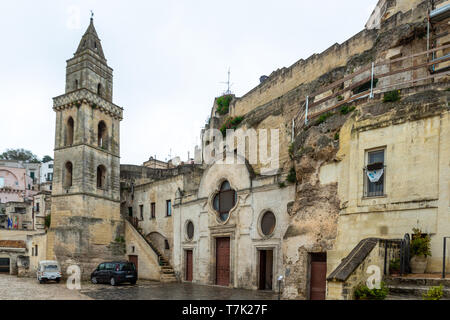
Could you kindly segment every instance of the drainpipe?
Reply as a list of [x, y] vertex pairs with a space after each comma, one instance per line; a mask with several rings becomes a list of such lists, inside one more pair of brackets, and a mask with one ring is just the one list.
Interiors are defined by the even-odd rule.
[[309, 96], [307, 96], [306, 98], [306, 102], [305, 117], [305, 125], [307, 125], [308, 121], [308, 114], [309, 100]]
[[374, 97], [373, 91], [374, 83], [374, 62], [372, 62], [371, 80], [371, 86], [370, 99], [373, 99]]

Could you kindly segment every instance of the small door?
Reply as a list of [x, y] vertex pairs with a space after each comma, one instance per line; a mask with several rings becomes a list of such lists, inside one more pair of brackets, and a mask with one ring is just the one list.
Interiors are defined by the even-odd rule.
[[10, 259], [8, 258], [0, 258], [0, 273], [5, 272], [5, 273], [9, 273], [10, 271]]
[[129, 255], [128, 258], [129, 262], [130, 262], [134, 263], [136, 271], [137, 273], [138, 271], [138, 256], [136, 255]]
[[326, 253], [314, 253], [310, 255], [310, 262], [311, 260], [310, 269], [311, 272], [310, 277], [310, 300], [325, 300], [326, 294], [326, 278], [327, 268], [326, 257]]
[[227, 286], [230, 284], [230, 238], [216, 238], [216, 285]]
[[259, 253], [259, 290], [272, 290], [273, 276], [273, 250], [260, 250]]
[[191, 250], [186, 250], [186, 271], [185, 280], [188, 281], [192, 282], [193, 278], [193, 251]]

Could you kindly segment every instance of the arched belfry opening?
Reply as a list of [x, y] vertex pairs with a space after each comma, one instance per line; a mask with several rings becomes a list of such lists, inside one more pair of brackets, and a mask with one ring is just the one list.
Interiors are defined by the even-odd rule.
[[105, 149], [107, 148], [107, 127], [104, 121], [100, 121], [98, 125], [98, 146]]
[[70, 146], [73, 144], [74, 134], [74, 121], [72, 117], [69, 117], [66, 124], [66, 146]]
[[106, 183], [106, 167], [102, 165], [99, 165], [97, 168], [97, 188], [101, 189], [105, 189]]
[[73, 178], [73, 166], [71, 162], [69, 161], [65, 164], [64, 168], [63, 183], [64, 187], [66, 187], [67, 188], [72, 186]]

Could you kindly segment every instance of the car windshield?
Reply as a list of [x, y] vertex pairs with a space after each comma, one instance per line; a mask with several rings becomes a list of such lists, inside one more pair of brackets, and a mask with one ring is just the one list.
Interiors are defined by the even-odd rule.
[[135, 269], [134, 264], [130, 263], [126, 263], [128, 264], [122, 264], [121, 267], [121, 271], [134, 271]]
[[58, 266], [56, 265], [46, 265], [45, 267], [44, 265], [44, 270], [47, 271], [58, 271]]

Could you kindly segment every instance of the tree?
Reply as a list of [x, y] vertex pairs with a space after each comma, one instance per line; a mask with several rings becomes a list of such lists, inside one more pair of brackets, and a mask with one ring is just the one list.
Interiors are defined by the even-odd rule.
[[43, 164], [44, 163], [48, 162], [53, 161], [53, 158], [48, 155], [45, 155], [42, 160]]
[[22, 149], [7, 149], [6, 151], [1, 154], [0, 155], [0, 159], [5, 160], [12, 160], [28, 162], [33, 163], [39, 163], [40, 161], [35, 154], [28, 150]]

